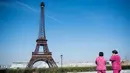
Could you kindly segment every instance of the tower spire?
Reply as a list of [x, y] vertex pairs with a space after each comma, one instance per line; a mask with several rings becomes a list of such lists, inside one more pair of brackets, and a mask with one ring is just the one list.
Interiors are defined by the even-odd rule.
[[45, 5], [44, 2], [41, 2], [41, 6], [40, 4], [41, 8], [41, 18], [39, 28], [39, 34], [38, 39], [46, 39], [45, 30], [45, 22], [44, 13], [44, 9]]

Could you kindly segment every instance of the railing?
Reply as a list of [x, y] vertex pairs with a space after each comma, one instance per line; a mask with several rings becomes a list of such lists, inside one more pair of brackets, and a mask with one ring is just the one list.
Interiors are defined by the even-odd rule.
[[52, 55], [52, 53], [50, 52], [32, 52], [32, 55]]

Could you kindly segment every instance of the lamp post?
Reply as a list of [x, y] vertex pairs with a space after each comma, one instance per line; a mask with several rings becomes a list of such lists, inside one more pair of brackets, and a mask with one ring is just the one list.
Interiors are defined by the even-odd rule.
[[61, 56], [61, 68], [63, 64], [63, 55], [59, 55]]

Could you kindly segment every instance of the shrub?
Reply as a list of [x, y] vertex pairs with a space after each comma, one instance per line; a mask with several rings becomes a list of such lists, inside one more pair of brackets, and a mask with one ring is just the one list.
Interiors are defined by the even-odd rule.
[[[35, 69], [35, 71], [38, 73], [61, 73], [74, 72], [74, 73], [79, 72], [93, 71], [97, 70], [96, 69], [96, 67], [94, 66], [90, 66], [92, 67], [70, 67], [56, 68], [50, 68], [52, 69], [46, 68], [47, 69], [43, 68]], [[0, 73], [32, 73], [34, 70], [34, 69], [2, 69], [1, 68]], [[123, 70], [130, 69], [130, 65], [126, 65], [124, 66], [123, 64], [122, 68]], [[111, 66], [107, 66], [107, 70], [112, 70]]]

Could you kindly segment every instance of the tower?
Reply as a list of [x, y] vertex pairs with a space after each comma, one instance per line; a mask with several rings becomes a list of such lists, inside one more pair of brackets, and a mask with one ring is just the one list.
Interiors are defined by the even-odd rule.
[[[43, 61], [47, 63], [49, 67], [49, 68], [56, 67], [57, 67], [56, 63], [52, 57], [52, 53], [50, 52], [48, 48], [46, 36], [45, 32], [45, 28], [44, 13], [44, 6], [45, 6], [44, 2], [41, 2], [41, 6], [40, 4], [41, 8], [41, 18], [40, 22], [39, 31], [38, 39], [36, 41], [37, 44], [36, 45], [35, 51], [33, 53], [32, 51], [32, 56], [27, 66], [27, 68], [32, 68], [34, 63], [36, 63], [38, 61]], [[39, 48], [42, 47], [43, 47], [43, 52], [39, 52]]]

